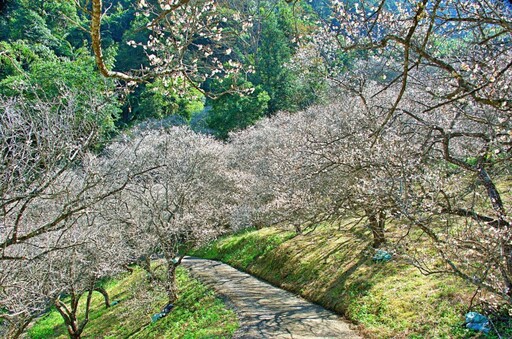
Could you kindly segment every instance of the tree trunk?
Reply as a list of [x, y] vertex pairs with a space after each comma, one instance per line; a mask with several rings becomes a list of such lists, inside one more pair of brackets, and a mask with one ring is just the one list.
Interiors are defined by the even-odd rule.
[[372, 232], [373, 238], [372, 248], [378, 248], [386, 242], [384, 230], [385, 224], [385, 212], [381, 210], [378, 214], [368, 210], [366, 212], [368, 219], [370, 228]]
[[102, 75], [106, 77], [112, 77], [117, 78], [121, 80], [128, 81], [137, 80], [132, 77], [125, 74], [121, 72], [111, 71], [109, 70], [104, 62], [104, 58], [102, 52], [101, 30], [102, 4], [102, 0], [92, 0], [91, 23], [90, 27], [91, 39], [91, 43], [95, 58], [96, 64]]
[[506, 294], [512, 301], [512, 245], [510, 244], [509, 235], [512, 230], [512, 223], [508, 220], [506, 213], [500, 194], [490, 176], [484, 167], [484, 157], [481, 156], [476, 166], [473, 166], [464, 161], [459, 160], [451, 156], [449, 146], [451, 136], [442, 131], [443, 137], [443, 148], [444, 158], [450, 163], [454, 164], [477, 174], [486, 190], [494, 212], [496, 213], [497, 218], [496, 222], [492, 220], [486, 221], [491, 226], [501, 230], [505, 229], [505, 239], [501, 239], [500, 247], [499, 262], [498, 266], [506, 288]]
[[79, 302], [81, 295], [74, 292], [70, 292], [70, 305], [69, 309], [65, 303], [61, 301], [59, 296], [54, 302], [56, 308], [61, 315], [65, 323], [70, 338], [75, 339], [80, 339], [84, 329], [87, 324], [89, 320], [89, 316], [90, 306], [94, 283], [92, 283], [87, 293], [87, 298], [85, 308], [85, 312], [84, 319], [81, 324], [77, 318]]
[[70, 338], [80, 338], [80, 333], [78, 333], [79, 328], [78, 326], [78, 322], [76, 318], [76, 310], [75, 305], [77, 305], [78, 301], [74, 293], [71, 293], [71, 304], [69, 309], [61, 300], [59, 296], [55, 301], [54, 304], [58, 312], [59, 312], [63, 319]]
[[[494, 183], [487, 172], [480, 163], [477, 168], [479, 177], [487, 191], [487, 193], [494, 211], [497, 215], [498, 219], [498, 226], [500, 229], [505, 228], [508, 234], [512, 231], [512, 226], [508, 221], [502, 199]], [[501, 252], [504, 257], [505, 263], [501, 273], [502, 274], [507, 291], [507, 296], [512, 297], [512, 246], [508, 242], [506, 238], [501, 244]]]
[[146, 273], [147, 273], [149, 282], [153, 282], [153, 281], [157, 280], [157, 278], [154, 273], [151, 267], [151, 258], [149, 255], [145, 255], [139, 260], [139, 264], [141, 268], [143, 268]]
[[102, 294], [104, 298], [105, 306], [107, 308], [108, 308], [112, 305], [110, 305], [110, 301], [108, 293], [103, 287], [96, 287], [94, 290]]
[[502, 244], [502, 247], [505, 254], [505, 272], [502, 272], [505, 281], [505, 285], [507, 289], [507, 294], [511, 299], [512, 301], [512, 245], [508, 244]]
[[178, 265], [175, 264], [172, 260], [168, 260], [167, 269], [167, 273], [166, 290], [168, 297], [168, 304], [175, 303], [178, 298], [178, 293], [176, 279], [176, 269]]
[[69, 312], [63, 308], [65, 308], [65, 307], [61, 301], [58, 301], [55, 305], [58, 311], [61, 315], [64, 320], [69, 336], [74, 339], [80, 339], [81, 337], [81, 332], [78, 324], [78, 320], [76, 318], [76, 312]]
[[492, 206], [494, 210], [497, 214], [499, 220], [505, 224], [507, 223], [505, 220], [506, 215], [502, 200], [498, 191], [494, 183], [487, 172], [480, 164], [477, 168], [478, 176], [482, 182], [487, 191], [488, 196], [491, 202]]
[[302, 232], [301, 225], [299, 224], [294, 224], [295, 232], [298, 235], [302, 234]]
[[128, 265], [124, 265], [123, 267], [131, 274], [134, 272], [134, 269]]

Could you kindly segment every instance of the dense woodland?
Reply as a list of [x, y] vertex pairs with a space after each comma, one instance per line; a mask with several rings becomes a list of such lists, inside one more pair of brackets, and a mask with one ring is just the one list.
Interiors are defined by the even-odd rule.
[[162, 282], [171, 303], [178, 298], [174, 272], [188, 250], [224, 234], [253, 226], [284, 225], [299, 233], [312, 230], [322, 222], [337, 223], [365, 237], [370, 251], [385, 249], [427, 274], [454, 274], [486, 292], [485, 301], [493, 309], [508, 313], [512, 303], [512, 231], [510, 182], [512, 135], [512, 7], [503, 0], [422, 0], [418, 1], [354, 0], [279, 1], [275, 0], [104, 0], [44, 1], [12, 0], [0, 2], [0, 314], [6, 337], [20, 336], [33, 319], [53, 305], [60, 313], [71, 337], [79, 339], [88, 321], [88, 307], [78, 319], [78, 300], [102, 291], [98, 282], [140, 264], [154, 281], [150, 258], [164, 257], [167, 275]]

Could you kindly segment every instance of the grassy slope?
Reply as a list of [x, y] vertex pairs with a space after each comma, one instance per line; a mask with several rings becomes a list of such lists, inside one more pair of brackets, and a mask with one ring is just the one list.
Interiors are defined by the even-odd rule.
[[[146, 281], [144, 272], [137, 270], [131, 275], [127, 274], [119, 279], [110, 281], [106, 285], [112, 301], [119, 300], [118, 304], [109, 308], [105, 308], [100, 294], [94, 294], [91, 310], [90, 320], [83, 334], [84, 338], [148, 338], [215, 338], [230, 337], [238, 327], [238, 321], [234, 312], [226, 309], [223, 303], [215, 297], [212, 291], [194, 279], [190, 278], [185, 270], [180, 268], [178, 272], [178, 279], [181, 292], [180, 297], [173, 311], [166, 317], [151, 324], [151, 315], [158, 313], [165, 304], [166, 300], [165, 293], [157, 286], [150, 287]], [[67, 333], [60, 315], [53, 309], [37, 321], [30, 329], [28, 333], [30, 338], [67, 338]]]
[[456, 338], [468, 337], [476, 334], [462, 327], [469, 302], [474, 290], [456, 277], [423, 276], [415, 269], [395, 259], [387, 263], [376, 263], [371, 260], [370, 251], [363, 237], [352, 236], [331, 226], [323, 226], [308, 234], [295, 236], [293, 232], [287, 231], [272, 227], [259, 230], [249, 230], [217, 241], [197, 251], [194, 255], [221, 260], [293, 292], [300, 294], [308, 299], [344, 315], [359, 326], [360, 332], [365, 336], [379, 338]]

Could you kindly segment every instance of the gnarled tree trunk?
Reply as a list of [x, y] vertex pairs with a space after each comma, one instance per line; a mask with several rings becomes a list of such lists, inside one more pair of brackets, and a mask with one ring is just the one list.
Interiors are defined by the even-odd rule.
[[386, 242], [384, 227], [385, 227], [385, 221], [386, 215], [384, 211], [382, 210], [378, 212], [371, 211], [366, 209], [366, 214], [369, 222], [369, 226], [372, 232], [373, 239], [372, 248], [378, 248]]
[[110, 303], [110, 301], [108, 293], [103, 287], [96, 287], [94, 290], [102, 294], [103, 298], [104, 296], [105, 307], [108, 308], [111, 306]]
[[81, 295], [76, 293], [73, 290], [70, 294], [70, 303], [69, 308], [58, 296], [54, 302], [55, 307], [62, 317], [65, 323], [70, 338], [75, 339], [80, 339], [83, 331], [89, 320], [89, 316], [90, 306], [92, 294], [94, 290], [93, 286], [87, 291], [87, 299], [85, 307], [85, 313], [84, 318], [82, 322], [79, 321], [77, 316], [78, 314], [78, 310], [79, 302]]

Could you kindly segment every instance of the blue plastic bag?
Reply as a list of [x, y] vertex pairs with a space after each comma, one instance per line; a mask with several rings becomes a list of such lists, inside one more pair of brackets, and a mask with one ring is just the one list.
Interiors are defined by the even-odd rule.
[[164, 317], [165, 317], [166, 314], [162, 313], [156, 313], [158, 314], [154, 314], [151, 318], [151, 321], [154, 322], [155, 322]]
[[481, 314], [477, 312], [468, 312], [465, 317], [466, 323], [466, 328], [485, 333], [487, 333], [490, 331], [488, 318]]
[[392, 256], [390, 253], [383, 250], [378, 250], [373, 257], [373, 261], [378, 262], [386, 262], [391, 260]]

